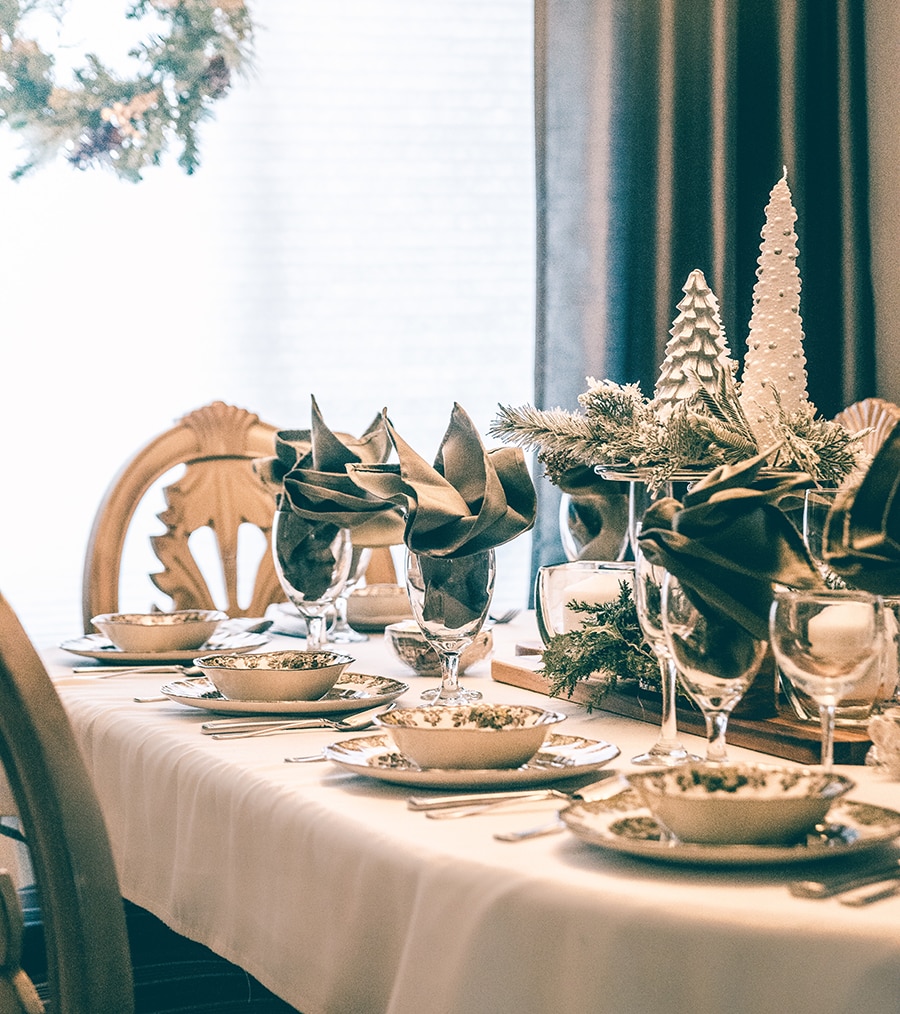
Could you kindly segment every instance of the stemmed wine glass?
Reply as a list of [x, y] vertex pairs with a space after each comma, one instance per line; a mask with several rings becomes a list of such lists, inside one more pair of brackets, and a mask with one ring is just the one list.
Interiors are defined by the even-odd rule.
[[289, 510], [279, 510], [275, 515], [271, 533], [273, 557], [277, 577], [285, 594], [307, 623], [306, 649], [311, 651], [321, 649], [326, 643], [326, 615], [345, 585], [351, 565], [352, 547], [349, 530], [327, 522], [312, 524]]
[[662, 585], [662, 619], [667, 642], [680, 674], [682, 685], [703, 712], [707, 730], [706, 763], [727, 763], [726, 733], [729, 716], [753, 680], [767, 651], [767, 641], [753, 636], [748, 630], [724, 614], [701, 608], [675, 576], [667, 572]]
[[664, 634], [661, 612], [662, 583], [666, 572], [662, 566], [650, 563], [639, 549], [635, 553], [634, 599], [640, 628], [658, 661], [660, 669], [662, 699], [660, 731], [657, 740], [649, 750], [632, 758], [632, 763], [643, 766], [672, 766], [700, 759], [688, 752], [678, 738], [676, 710], [676, 694], [677, 670]]
[[350, 625], [347, 619], [347, 611], [348, 597], [362, 579], [372, 555], [372, 549], [353, 546], [350, 567], [348, 577], [340, 593], [335, 600], [334, 604], [335, 620], [328, 632], [328, 641], [334, 643], [357, 643], [367, 641], [368, 635], [354, 630]]
[[835, 708], [846, 692], [866, 675], [870, 665], [877, 665], [883, 646], [884, 615], [882, 598], [853, 590], [804, 591], [778, 590], [770, 610], [770, 638], [776, 660], [787, 679], [818, 704], [822, 733], [821, 762], [823, 770], [830, 771], [833, 763]]
[[481, 698], [481, 692], [460, 687], [458, 679], [459, 656], [480, 630], [488, 614], [495, 578], [495, 555], [493, 549], [465, 556], [452, 558], [427, 556], [406, 550], [406, 584], [413, 615], [426, 640], [439, 655], [441, 670], [441, 686], [421, 693], [422, 699], [448, 705], [466, 704]]

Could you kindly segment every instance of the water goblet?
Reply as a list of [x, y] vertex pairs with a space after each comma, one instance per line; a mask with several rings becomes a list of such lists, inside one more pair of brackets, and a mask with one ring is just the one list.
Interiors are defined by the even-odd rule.
[[340, 593], [348, 577], [352, 554], [352, 546], [349, 530], [327, 522], [311, 523], [288, 510], [279, 510], [275, 515], [272, 528], [272, 550], [276, 574], [283, 590], [292, 604], [305, 619], [307, 624], [306, 649], [320, 650], [326, 643], [326, 615]]
[[851, 687], [863, 678], [882, 653], [884, 624], [883, 603], [879, 597], [855, 590], [799, 591], [786, 589], [777, 591], [770, 612], [770, 639], [776, 660], [782, 672], [790, 682], [818, 704], [822, 732], [821, 767], [830, 772], [833, 763], [835, 708]]
[[367, 641], [369, 636], [353, 629], [347, 619], [347, 601], [350, 594], [363, 578], [373, 551], [369, 548], [353, 546], [349, 574], [342, 590], [335, 600], [334, 605], [335, 620], [328, 632], [328, 641], [332, 643], [357, 643]]
[[426, 640], [438, 654], [441, 668], [441, 686], [421, 693], [421, 698], [437, 704], [455, 705], [469, 703], [481, 698], [481, 692], [461, 687], [458, 679], [459, 655], [480, 630], [488, 614], [495, 578], [495, 555], [493, 550], [452, 558], [427, 556], [408, 550], [406, 556], [406, 585], [413, 614]]
[[666, 572], [662, 566], [652, 564], [638, 549], [635, 555], [634, 598], [639, 625], [659, 664], [661, 684], [661, 720], [658, 738], [650, 749], [632, 758], [632, 763], [641, 766], [674, 766], [701, 758], [689, 753], [678, 738], [676, 707], [677, 670], [664, 633], [661, 612], [662, 585]]
[[682, 685], [703, 713], [707, 731], [706, 763], [727, 763], [726, 738], [727, 725], [731, 712], [748, 688], [759, 669], [767, 650], [768, 641], [756, 637], [726, 614], [713, 610], [687, 591], [674, 575], [667, 572], [662, 585], [662, 618], [666, 639], [678, 670]]

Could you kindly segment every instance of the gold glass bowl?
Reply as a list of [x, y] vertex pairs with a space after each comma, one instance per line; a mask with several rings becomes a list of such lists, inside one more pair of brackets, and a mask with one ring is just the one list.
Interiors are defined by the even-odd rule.
[[[399, 659], [420, 676], [439, 676], [441, 672], [438, 654], [427, 642], [418, 625], [413, 619], [391, 624], [385, 627], [385, 639]], [[488, 656], [493, 648], [493, 636], [490, 628], [483, 628], [462, 651], [458, 670], [461, 675], [467, 668]]]

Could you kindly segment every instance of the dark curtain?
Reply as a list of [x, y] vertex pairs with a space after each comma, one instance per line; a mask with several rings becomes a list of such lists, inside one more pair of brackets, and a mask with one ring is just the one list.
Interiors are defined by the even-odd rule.
[[[744, 355], [764, 212], [770, 191], [786, 169], [798, 220], [801, 303], [810, 398], [825, 417], [875, 392], [874, 319], [869, 268], [868, 179], [863, 4], [857, 0], [536, 0], [536, 102], [538, 222], [538, 297], [536, 405], [574, 409], [588, 375], [638, 384], [651, 395], [684, 283], [691, 270], [700, 267], [717, 296], [732, 353], [740, 361]], [[562, 560], [557, 528], [558, 493], [542, 482], [534, 564]]]

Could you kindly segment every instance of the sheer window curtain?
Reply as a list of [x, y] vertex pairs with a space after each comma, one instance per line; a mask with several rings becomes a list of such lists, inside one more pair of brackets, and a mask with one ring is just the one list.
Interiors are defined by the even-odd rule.
[[[7, 176], [20, 161], [9, 133], [0, 133], [0, 277], [2, 376], [0, 403], [0, 584], [36, 642], [47, 645], [80, 633], [80, 568], [93, 514], [115, 470], [134, 450], [186, 412], [218, 398], [246, 408], [283, 429], [307, 427], [312, 392], [333, 428], [360, 433], [384, 406], [400, 433], [427, 457], [435, 452], [457, 400], [486, 435], [498, 404], [532, 400], [534, 311], [533, 11], [531, 0], [333, 0], [249, 0], [257, 27], [255, 71], [235, 86], [201, 128], [201, 168], [187, 178], [171, 158], [135, 186], [97, 169], [81, 173], [61, 161], [15, 184]], [[91, 49], [114, 64], [132, 42], [122, 2], [69, 4], [65, 23], [77, 66]], [[530, 538], [525, 536], [502, 549], [496, 593], [498, 607], [526, 604], [530, 585]], [[167, 603], [147, 580], [125, 602], [126, 609]]]
[[[575, 408], [587, 375], [639, 384], [651, 394], [683, 283], [693, 268], [701, 268], [719, 299], [728, 340], [737, 357], [743, 358], [764, 210], [769, 192], [786, 167], [797, 213], [810, 397], [825, 416], [875, 391], [874, 318], [869, 258], [868, 151], [863, 4], [848, 0], [599, 0], [538, 0], [536, 10], [537, 166], [539, 212], [536, 395], [538, 406]], [[543, 486], [535, 564], [561, 559], [552, 503], [555, 491]]]

